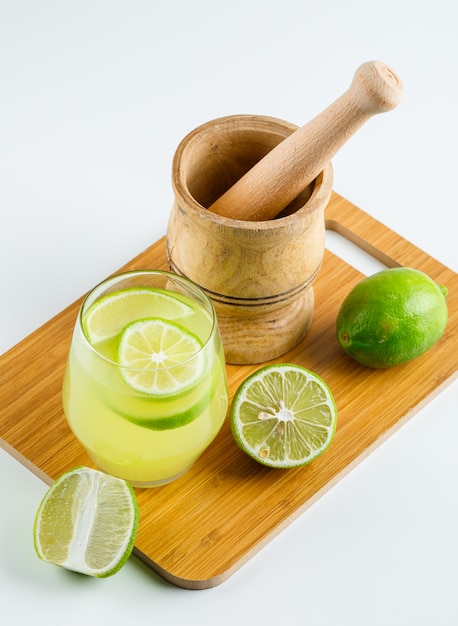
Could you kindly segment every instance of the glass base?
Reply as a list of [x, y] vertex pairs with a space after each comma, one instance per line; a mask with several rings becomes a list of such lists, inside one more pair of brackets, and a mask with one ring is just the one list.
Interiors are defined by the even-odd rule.
[[186, 473], [192, 466], [190, 466], [183, 471], [171, 477], [165, 478], [160, 480], [152, 481], [144, 481], [146, 482], [138, 481], [133, 481], [126, 479], [133, 487], [138, 488], [149, 488], [160, 487], [168, 484], [178, 479]]
[[87, 450], [88, 454], [99, 470], [105, 473], [129, 482], [133, 487], [140, 488], [147, 488], [160, 487], [170, 483], [178, 479], [182, 476], [192, 467], [193, 463], [181, 472], [172, 476], [156, 480], [141, 481], [128, 478], [120, 472], [113, 471], [112, 467], [111, 470], [104, 466], [96, 455]]

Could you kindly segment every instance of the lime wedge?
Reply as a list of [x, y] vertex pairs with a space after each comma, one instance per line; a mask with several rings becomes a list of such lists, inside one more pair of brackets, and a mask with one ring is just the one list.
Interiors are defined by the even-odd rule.
[[34, 525], [34, 543], [36, 552], [40, 559], [80, 573], [102, 578], [113, 575], [123, 566], [131, 554], [137, 534], [139, 519], [138, 505], [132, 486], [125, 481], [86, 467], [79, 467], [64, 474], [52, 485], [45, 495], [38, 509]]
[[159, 318], [150, 318], [139, 320], [127, 325], [122, 332], [119, 344], [118, 361], [122, 367], [121, 373], [126, 383], [131, 387], [143, 393], [159, 396], [165, 396], [178, 393], [187, 389], [196, 383], [204, 372], [205, 360], [202, 350], [203, 345], [199, 338], [178, 324]]
[[160, 315], [163, 318], [171, 320], [179, 319], [194, 314], [194, 309], [183, 301], [164, 290], [156, 288], [138, 287], [120, 290], [109, 294], [94, 302], [90, 307], [84, 317], [83, 322], [84, 332], [92, 345], [119, 334], [126, 325], [133, 320]]
[[296, 365], [288, 364], [277, 364], [263, 367], [252, 374], [241, 384], [236, 393], [232, 404], [230, 418], [231, 427], [234, 438], [239, 447], [258, 462], [270, 467], [289, 468], [305, 465], [324, 452], [330, 444], [336, 430], [337, 411], [334, 399], [330, 390], [324, 381], [316, 374]]

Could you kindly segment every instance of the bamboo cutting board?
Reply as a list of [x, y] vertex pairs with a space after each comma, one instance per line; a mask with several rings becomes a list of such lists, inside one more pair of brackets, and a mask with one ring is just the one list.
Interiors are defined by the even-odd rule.
[[[389, 266], [410, 266], [421, 270], [448, 287], [449, 320], [446, 333], [431, 351], [408, 364], [387, 370], [371, 370], [354, 362], [341, 351], [335, 338], [335, 318], [343, 298], [363, 275], [327, 250], [323, 265], [315, 284], [315, 314], [311, 329], [299, 346], [276, 361], [301, 364], [324, 378], [333, 392], [338, 409], [337, 433], [328, 451], [308, 466], [290, 470], [277, 470], [263, 467], [238, 450], [232, 438], [227, 421], [215, 441], [188, 473], [172, 484], [151, 490], [137, 490], [141, 519], [135, 554], [168, 581], [183, 588], [202, 589], [220, 584], [433, 397], [456, 377], [458, 361], [457, 329], [458, 321], [458, 275], [333, 192], [326, 214], [327, 227], [340, 233]], [[0, 358], [0, 444], [49, 484], [63, 472], [78, 465], [94, 466], [67, 426], [62, 410], [60, 392], [66, 357], [80, 301], [71, 305]], [[163, 237], [121, 269], [165, 268], [165, 241]], [[238, 385], [259, 366], [227, 366], [231, 398]]]

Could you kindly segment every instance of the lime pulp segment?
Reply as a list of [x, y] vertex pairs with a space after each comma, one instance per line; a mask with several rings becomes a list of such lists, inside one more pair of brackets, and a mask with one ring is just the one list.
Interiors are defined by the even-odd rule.
[[236, 392], [231, 410], [231, 427], [235, 440], [242, 450], [259, 462], [270, 467], [287, 468], [301, 466], [310, 462], [325, 451], [331, 443], [336, 429], [337, 411], [334, 399], [328, 386], [319, 376], [297, 365], [281, 364], [264, 367], [255, 372], [244, 381]]
[[181, 392], [195, 384], [200, 378], [204, 370], [205, 364], [205, 358], [202, 349], [203, 345], [200, 339], [180, 325], [160, 318], [148, 318], [128, 324], [124, 329], [121, 336], [119, 346], [118, 361], [122, 368], [121, 373], [126, 383], [137, 391], [158, 396], [163, 396]]

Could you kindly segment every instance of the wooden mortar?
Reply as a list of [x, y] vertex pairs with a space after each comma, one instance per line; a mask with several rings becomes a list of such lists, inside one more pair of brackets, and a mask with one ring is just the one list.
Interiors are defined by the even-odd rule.
[[312, 284], [321, 266], [325, 244], [324, 211], [331, 195], [333, 179], [332, 166], [328, 163], [314, 181], [304, 189], [275, 220], [251, 221], [224, 217], [210, 211], [208, 207], [276, 146], [297, 129], [296, 125], [274, 118], [261, 116], [235, 115], [210, 121], [188, 134], [177, 147], [172, 166], [172, 181], [175, 197], [170, 216], [167, 233], [167, 259], [171, 271], [189, 278], [207, 292], [215, 307], [227, 362], [235, 364], [250, 364], [268, 361], [289, 351], [304, 337], [312, 321], [314, 301]]

